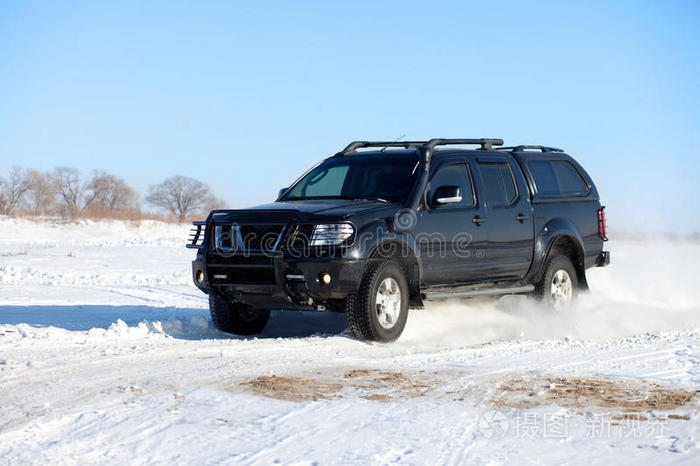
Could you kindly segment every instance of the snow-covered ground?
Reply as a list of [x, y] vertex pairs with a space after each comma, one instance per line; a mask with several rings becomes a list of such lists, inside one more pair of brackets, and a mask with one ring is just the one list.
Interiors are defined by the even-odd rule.
[[211, 326], [205, 297], [189, 284], [192, 253], [183, 246], [189, 227], [151, 222], [91, 222], [67, 225], [5, 219], [0, 220], [0, 464], [45, 463], [128, 463], [361, 464], [640, 463], [700, 463], [700, 310], [698, 268], [700, 245], [691, 243], [645, 242], [611, 242], [612, 266], [588, 272], [593, 294], [583, 297], [575, 310], [562, 315], [543, 311], [523, 297], [435, 304], [411, 313], [404, 336], [392, 345], [363, 344], [350, 337], [340, 314], [277, 312], [260, 338], [237, 338], [219, 333]]

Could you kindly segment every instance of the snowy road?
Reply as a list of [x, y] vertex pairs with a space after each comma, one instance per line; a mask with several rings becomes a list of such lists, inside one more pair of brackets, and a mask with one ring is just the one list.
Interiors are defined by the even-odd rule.
[[205, 298], [188, 283], [191, 252], [182, 246], [188, 227], [145, 222], [137, 226], [118, 221], [62, 226], [0, 219], [0, 464], [44, 463], [245, 463], [496, 464], [516, 461], [527, 463], [697, 463], [700, 458], [700, 302], [697, 298], [699, 244], [612, 242], [613, 266], [589, 272], [593, 295], [583, 298], [576, 309], [565, 315], [546, 313], [523, 297], [432, 305], [423, 311], [412, 311], [404, 337], [392, 345], [364, 345], [346, 334], [344, 316], [338, 314], [275, 312], [265, 333], [258, 339], [231, 338], [212, 329]]

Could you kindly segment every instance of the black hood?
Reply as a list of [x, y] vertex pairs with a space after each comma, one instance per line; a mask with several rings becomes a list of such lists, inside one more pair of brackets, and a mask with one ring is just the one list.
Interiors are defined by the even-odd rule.
[[392, 204], [378, 201], [368, 200], [326, 199], [322, 200], [311, 200], [275, 202], [238, 210], [216, 211], [214, 221], [229, 221], [244, 220], [248, 222], [259, 220], [263, 221], [275, 219], [290, 219], [296, 217], [296, 221], [313, 221], [317, 219], [344, 219], [350, 217], [384, 210], [392, 212], [401, 207], [399, 204]]
[[343, 216], [377, 209], [386, 208], [389, 204], [384, 202], [369, 200], [356, 200], [338, 199], [334, 200], [324, 199], [322, 200], [311, 200], [295, 201], [275, 202], [251, 208], [245, 210], [294, 210], [302, 213], [315, 214], [334, 215]]

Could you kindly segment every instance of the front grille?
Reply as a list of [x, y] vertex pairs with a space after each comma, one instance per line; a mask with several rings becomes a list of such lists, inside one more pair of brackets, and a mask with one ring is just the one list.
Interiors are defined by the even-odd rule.
[[250, 224], [227, 223], [214, 225], [214, 245], [207, 255], [207, 271], [210, 282], [215, 285], [256, 284], [275, 284], [276, 280], [273, 259], [285, 230], [285, 224]]
[[273, 251], [277, 249], [280, 238], [284, 231], [284, 225], [280, 224], [255, 225], [247, 224], [217, 224], [214, 229], [215, 231], [215, 249], [225, 252], [268, 251]]

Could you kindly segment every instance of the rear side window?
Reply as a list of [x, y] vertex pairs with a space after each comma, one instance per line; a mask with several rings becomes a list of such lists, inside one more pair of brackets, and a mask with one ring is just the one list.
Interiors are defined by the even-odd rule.
[[487, 203], [492, 206], [511, 204], [516, 198], [517, 194], [512, 173], [509, 164], [504, 162], [479, 162], [478, 166], [481, 173], [485, 191], [485, 195]]
[[432, 200], [436, 189], [442, 186], [459, 186], [462, 197], [462, 201], [452, 206], [469, 207], [475, 205], [475, 201], [471, 178], [467, 164], [459, 163], [441, 167], [434, 175], [430, 182], [430, 188], [427, 199]]
[[589, 188], [577, 169], [568, 161], [563, 160], [532, 160], [528, 162], [528, 167], [533, 176], [538, 193], [546, 196], [567, 195], [582, 195], [587, 193]]

